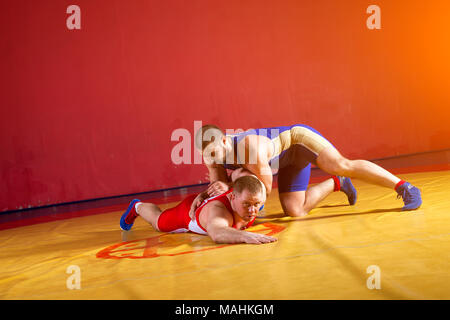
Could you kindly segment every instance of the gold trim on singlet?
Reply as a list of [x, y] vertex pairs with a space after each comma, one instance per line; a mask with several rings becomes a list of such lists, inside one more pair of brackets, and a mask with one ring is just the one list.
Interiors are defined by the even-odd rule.
[[279, 134], [276, 138], [272, 139], [274, 150], [273, 158], [280, 155], [284, 151], [293, 145], [298, 144], [303, 146], [317, 155], [325, 148], [333, 145], [321, 136], [313, 131], [307, 128], [299, 126], [295, 126], [288, 130], [287, 130]]

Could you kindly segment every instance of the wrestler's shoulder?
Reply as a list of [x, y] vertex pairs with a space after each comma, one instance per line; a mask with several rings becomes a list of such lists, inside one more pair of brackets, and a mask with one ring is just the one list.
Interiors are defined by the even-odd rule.
[[222, 217], [227, 219], [228, 220], [233, 219], [232, 214], [225, 205], [225, 204], [218, 200], [211, 200], [204, 205], [201, 212], [200, 213], [200, 220], [203, 221], [209, 220], [212, 217]]
[[223, 208], [227, 210], [228, 212], [228, 210], [224, 203], [215, 197], [215, 198], [214, 197], [205, 200], [203, 208], [205, 209], [212, 208], [212, 207]]

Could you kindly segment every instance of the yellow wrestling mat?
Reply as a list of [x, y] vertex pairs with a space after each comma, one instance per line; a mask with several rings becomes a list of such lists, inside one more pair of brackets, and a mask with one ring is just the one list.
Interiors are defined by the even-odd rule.
[[[403, 203], [392, 190], [374, 186], [355, 180], [354, 184], [358, 191], [358, 200], [356, 206], [348, 206], [344, 193], [333, 193], [305, 218], [284, 218], [275, 189], [265, 207], [264, 216], [257, 219], [258, 224], [248, 230], [274, 234], [279, 239], [277, 243], [261, 245], [216, 245], [205, 236], [190, 234], [164, 234], [156, 232], [139, 217], [130, 233], [121, 231], [118, 224], [122, 211], [32, 225], [0, 231], [0, 299], [272, 299], [450, 299], [450, 170], [399, 175], [422, 190], [423, 206], [416, 211], [400, 212]], [[69, 266], [79, 266], [80, 289], [68, 289], [75, 274], [67, 273]], [[379, 289], [369, 286], [378, 283], [374, 280], [379, 279]], [[174, 204], [161, 205], [165, 209]]]

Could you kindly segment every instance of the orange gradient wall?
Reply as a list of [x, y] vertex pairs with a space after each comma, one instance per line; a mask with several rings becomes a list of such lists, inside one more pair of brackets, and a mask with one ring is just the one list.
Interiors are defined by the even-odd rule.
[[[205, 169], [200, 165], [172, 163], [171, 152], [177, 142], [170, 139], [176, 128], [186, 128], [192, 133], [194, 120], [218, 124], [225, 128], [251, 128], [302, 123], [316, 127], [347, 157], [369, 159], [448, 148], [450, 139], [450, 2], [446, 0], [423, 1], [330, 1], [194, 0], [190, 1], [104, 0], [49, 1], [17, 0], [3, 3], [0, 12], [1, 53], [0, 175], [0, 211], [4, 211], [195, 184], [205, 181]], [[370, 30], [366, 27], [367, 7], [376, 3], [381, 9], [381, 30]], [[68, 30], [66, 7], [76, 3], [81, 9], [81, 30]]]

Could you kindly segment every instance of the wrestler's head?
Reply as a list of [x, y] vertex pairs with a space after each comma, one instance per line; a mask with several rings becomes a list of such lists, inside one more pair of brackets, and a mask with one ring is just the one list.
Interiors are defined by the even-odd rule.
[[233, 189], [230, 200], [233, 211], [242, 219], [245, 221], [249, 221], [253, 219], [257, 214], [259, 210], [264, 203], [266, 199], [265, 191], [263, 185], [259, 179], [254, 176], [250, 175], [240, 177], [233, 182]]
[[210, 164], [214, 163], [218, 164], [222, 164], [226, 162], [227, 140], [226, 136], [222, 130], [218, 127], [214, 125], [205, 125], [197, 131], [195, 137], [195, 145], [198, 151], [202, 152], [203, 158], [206, 164]]

